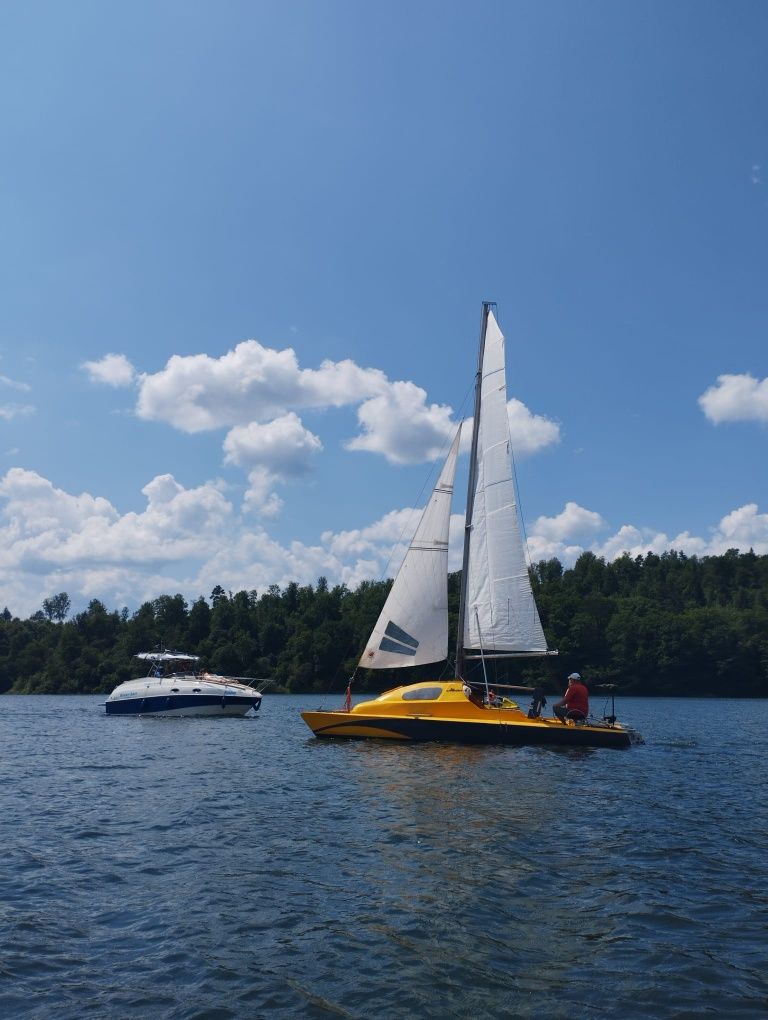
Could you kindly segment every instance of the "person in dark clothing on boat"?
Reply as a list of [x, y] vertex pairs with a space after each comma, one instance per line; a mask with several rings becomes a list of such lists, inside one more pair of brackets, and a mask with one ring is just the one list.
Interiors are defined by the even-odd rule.
[[547, 704], [547, 699], [541, 686], [537, 684], [532, 693], [532, 698], [531, 705], [528, 712], [528, 718], [536, 719], [540, 718], [543, 707]]
[[483, 707], [483, 702], [482, 698], [474, 688], [465, 682], [464, 682], [462, 688], [463, 692], [470, 702], [479, 707]]
[[571, 673], [568, 678], [568, 687], [563, 698], [553, 705], [554, 714], [564, 725], [569, 718], [575, 722], [584, 722], [588, 716], [589, 708], [587, 687], [582, 681], [579, 673]]

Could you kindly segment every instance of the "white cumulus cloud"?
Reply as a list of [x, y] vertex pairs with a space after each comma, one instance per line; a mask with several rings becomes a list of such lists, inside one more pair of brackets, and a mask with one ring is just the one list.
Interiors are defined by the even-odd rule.
[[280, 515], [284, 502], [281, 497], [273, 490], [278, 480], [267, 468], [257, 467], [248, 473], [248, 485], [243, 502], [244, 510], [267, 518], [274, 518]]
[[593, 534], [605, 526], [605, 522], [599, 513], [585, 509], [574, 502], [569, 501], [562, 512], [554, 517], [541, 516], [534, 523], [530, 532], [538, 537], [552, 541], [561, 541], [567, 538], [573, 539], [578, 536]]
[[605, 522], [599, 513], [584, 508], [569, 500], [561, 512], [553, 517], [539, 516], [527, 530], [527, 551], [532, 563], [545, 559], [558, 558], [566, 565], [571, 565], [586, 548], [580, 543], [605, 527]]
[[710, 549], [721, 553], [730, 548], [738, 548], [743, 551], [752, 548], [758, 554], [768, 554], [768, 513], [759, 513], [757, 504], [751, 503], [738, 508], [722, 518], [710, 541]]
[[[445, 405], [427, 404], [425, 391], [412, 383], [392, 383], [384, 393], [363, 403], [357, 411], [363, 433], [344, 444], [349, 450], [380, 453], [392, 464], [411, 464], [433, 460], [445, 452], [458, 426], [452, 419], [452, 409]], [[518, 398], [511, 398], [507, 404], [512, 449], [517, 457], [529, 455], [560, 441], [560, 429], [557, 423], [543, 416], [535, 415]], [[468, 452], [471, 444], [472, 422], [470, 417], [463, 430], [461, 448], [463, 453]]]
[[187, 491], [169, 475], [159, 476], [142, 489], [147, 501], [145, 511], [121, 515], [108, 500], [85, 493], [76, 496], [63, 491], [35, 472], [13, 467], [0, 481], [0, 579], [26, 575], [31, 589], [43, 579], [63, 573], [84, 579], [76, 588], [83, 591], [86, 578], [102, 571], [128, 570], [141, 574], [161, 563], [179, 563], [185, 559], [211, 556], [222, 540], [233, 510], [216, 484], [209, 483]]
[[508, 401], [507, 407], [510, 425], [510, 435], [513, 449], [516, 455], [523, 456], [532, 454], [547, 446], [557, 443], [560, 439], [560, 430], [559, 425], [546, 417], [533, 414], [520, 400], [513, 398]]
[[301, 369], [293, 349], [277, 350], [267, 348], [255, 340], [246, 340], [217, 359], [204, 354], [190, 356], [173, 355], [161, 372], [140, 376], [137, 414], [144, 419], [163, 421], [182, 431], [191, 433], [248, 424], [253, 421], [264, 422], [302, 408], [338, 407], [354, 404], [386, 388], [386, 377], [379, 370], [360, 368], [351, 361], [323, 362], [319, 369]]
[[719, 376], [716, 384], [705, 391], [698, 401], [707, 418], [715, 424], [730, 421], [768, 421], [768, 379], [758, 380], [748, 373], [743, 374], [727, 374]]
[[[607, 530], [607, 524], [599, 514], [584, 509], [573, 503], [568, 503], [562, 513], [553, 518], [540, 517], [528, 531], [528, 547], [532, 562], [556, 556], [568, 567], [585, 551], [589, 551], [610, 561], [626, 553], [634, 557], [654, 553], [658, 554], [674, 549], [689, 555], [721, 555], [732, 547], [744, 552], [752, 549], [759, 554], [768, 554], [768, 514], [759, 513], [757, 504], [748, 504], [728, 513], [704, 536], [697, 536], [685, 531], [674, 536], [649, 528], [627, 523], [611, 535], [597, 535]], [[594, 535], [591, 542], [587, 540], [590, 534]]]
[[263, 425], [256, 422], [232, 428], [224, 440], [225, 461], [249, 469], [249, 483], [244, 502], [245, 508], [264, 517], [275, 518], [280, 512], [284, 502], [273, 489], [276, 484], [302, 476], [310, 470], [312, 458], [323, 449], [319, 438], [303, 426], [299, 417], [293, 411]]
[[373, 523], [361, 528], [347, 530], [336, 533], [327, 530], [320, 538], [333, 554], [343, 559], [347, 559], [351, 556], [381, 556], [382, 549], [391, 550], [398, 544], [409, 541], [414, 533], [422, 512], [413, 508], [405, 508], [398, 510], [392, 510]]
[[[170, 474], [156, 476], [143, 487], [144, 509], [122, 513], [108, 500], [88, 493], [68, 494], [34, 471], [13, 467], [0, 480], [0, 584], [3, 600], [15, 615], [28, 616], [41, 607], [43, 599], [58, 591], [69, 591], [77, 610], [93, 598], [100, 598], [109, 608], [132, 607], [163, 594], [181, 592], [189, 601], [219, 585], [234, 590], [313, 583], [321, 575], [354, 588], [363, 580], [394, 576], [421, 514], [413, 508], [394, 509], [361, 528], [323, 533], [316, 542], [278, 542], [248, 516], [237, 513], [217, 481], [186, 489]], [[586, 548], [611, 560], [626, 551], [634, 556], [673, 548], [697, 555], [720, 554], [731, 548], [768, 554], [768, 515], [751, 502], [726, 514], [705, 537], [684, 532], [676, 537], [628, 523], [611, 536], [601, 515], [570, 501], [558, 515], [538, 518], [529, 532], [528, 541], [532, 561], [557, 555], [568, 567]], [[449, 568], [457, 570], [461, 563], [462, 515], [452, 515]], [[267, 503], [271, 494], [267, 485], [258, 498]]]
[[609, 561], [628, 553], [631, 557], [642, 556], [650, 552], [660, 554], [671, 547], [690, 554], [695, 551], [703, 551], [705, 543], [701, 543], [701, 550], [695, 550], [691, 548], [691, 539], [688, 535], [684, 541], [680, 539], [673, 545], [666, 534], [636, 527], [632, 525], [623, 525], [615, 534], [591, 547], [591, 551]]
[[255, 422], [232, 428], [224, 440], [225, 461], [243, 467], [262, 466], [278, 477], [293, 477], [306, 473], [310, 468], [311, 458], [323, 449], [320, 439], [305, 427], [298, 416], [292, 411], [265, 424]]
[[92, 382], [109, 385], [115, 388], [129, 387], [133, 382], [136, 376], [135, 369], [129, 360], [122, 354], [109, 353], [97, 361], [85, 361], [80, 366], [88, 375]]
[[363, 433], [344, 444], [350, 450], [380, 453], [392, 464], [410, 464], [433, 460], [444, 452], [458, 426], [451, 420], [452, 410], [447, 405], [426, 404], [426, 392], [411, 382], [396, 382], [388, 385], [384, 393], [363, 402], [358, 409], [358, 417]]
[[[188, 434], [228, 428], [224, 444], [225, 462], [257, 474], [250, 480], [249, 505], [276, 510], [280, 500], [265, 492], [265, 470], [271, 476], [270, 484], [303, 474], [322, 447], [320, 439], [303, 426], [297, 412], [356, 406], [360, 432], [345, 442], [347, 451], [379, 453], [393, 464], [413, 464], [432, 460], [444, 453], [457, 427], [451, 406], [428, 402], [426, 391], [411, 381], [390, 381], [381, 370], [361, 367], [350, 360], [322, 362], [319, 368], [302, 368], [293, 349], [272, 349], [253, 339], [241, 342], [218, 358], [203, 354], [171, 357], [159, 372], [138, 374], [123, 355], [109, 354], [99, 361], [82, 365], [93, 380], [116, 386], [136, 382], [138, 389], [136, 415], [146, 420], [160, 421]], [[559, 424], [532, 412], [515, 397], [508, 402], [510, 431], [515, 454], [526, 455], [560, 440]]]

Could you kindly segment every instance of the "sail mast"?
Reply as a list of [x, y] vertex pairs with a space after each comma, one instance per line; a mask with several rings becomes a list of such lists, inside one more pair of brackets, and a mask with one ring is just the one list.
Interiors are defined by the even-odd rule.
[[457, 634], [456, 655], [456, 675], [463, 680], [464, 668], [464, 639], [466, 612], [470, 539], [472, 516], [476, 483], [477, 455], [481, 406], [482, 377], [484, 352], [489, 310], [496, 302], [483, 302], [481, 316], [478, 363], [476, 377], [474, 413], [466, 506], [465, 525]]

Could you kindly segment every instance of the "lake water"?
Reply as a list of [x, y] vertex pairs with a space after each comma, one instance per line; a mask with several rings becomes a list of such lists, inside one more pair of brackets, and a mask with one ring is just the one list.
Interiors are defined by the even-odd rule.
[[0, 701], [0, 836], [0, 1014], [3, 1018], [456, 1017], [763, 1017], [768, 1011], [768, 702], [624, 699], [618, 715], [641, 730], [648, 743], [627, 751], [509, 748], [319, 741], [303, 726], [298, 709], [320, 705], [318, 697], [266, 695], [260, 715], [239, 720], [106, 718], [100, 697], [3, 697]]

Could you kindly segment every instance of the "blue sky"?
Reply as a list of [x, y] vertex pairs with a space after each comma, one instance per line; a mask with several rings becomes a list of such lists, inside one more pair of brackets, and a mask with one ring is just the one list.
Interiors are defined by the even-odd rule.
[[[735, 547], [768, 553], [768, 488], [765, 468], [768, 413], [768, 6], [760, 2], [440, 2], [58, 3], [29, 1], [0, 5], [0, 533], [0, 602], [24, 616], [64, 589], [78, 608], [95, 596], [115, 608], [178, 590], [191, 599], [219, 584], [232, 589], [385, 576], [393, 544], [408, 534], [434, 459], [446, 446], [472, 381], [481, 300], [495, 300], [507, 343], [510, 412], [530, 555], [574, 559], [583, 548], [608, 556], [674, 547], [703, 555]], [[457, 521], [465, 500], [459, 471]]]

